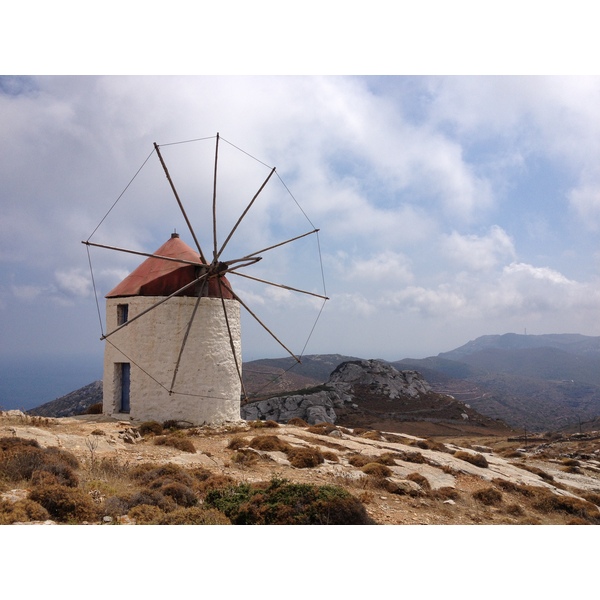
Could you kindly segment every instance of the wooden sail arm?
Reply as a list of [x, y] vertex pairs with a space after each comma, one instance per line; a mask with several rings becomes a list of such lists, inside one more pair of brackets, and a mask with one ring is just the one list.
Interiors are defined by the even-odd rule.
[[207, 265], [199, 261], [192, 261], [171, 257], [148, 253], [112, 246], [89, 242], [90, 241], [82, 241], [81, 243], [87, 246], [91, 246], [123, 252], [141, 256], [154, 258], [190, 265], [207, 267]]
[[255, 277], [242, 273], [234, 271], [229, 271], [234, 274], [239, 276], [262, 283], [282, 288], [287, 290], [301, 293], [314, 296], [325, 300], [329, 300], [329, 297], [319, 294], [296, 288], [282, 284], [277, 283]]
[[242, 390], [242, 394], [245, 400], [248, 398], [242, 376], [241, 366], [239, 363], [229, 321], [225, 302], [223, 296], [223, 283], [220, 277], [218, 280], [220, 296], [229, 339], [231, 349], [240, 383]]
[[207, 262], [202, 251], [201, 247], [181, 201], [162, 156], [160, 152], [159, 147], [155, 142], [154, 146], [168, 181], [175, 196], [177, 202], [191, 234], [197, 247], [201, 260], [205, 263]]
[[292, 242], [312, 234], [319, 232], [319, 229], [315, 229], [305, 233], [289, 239], [285, 241], [279, 243], [262, 249], [252, 253], [246, 256], [245, 258], [249, 258], [254, 256], [284, 245]]

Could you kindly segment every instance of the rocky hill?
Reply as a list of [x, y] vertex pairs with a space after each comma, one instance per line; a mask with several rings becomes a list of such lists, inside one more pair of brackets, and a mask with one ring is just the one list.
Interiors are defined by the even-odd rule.
[[480, 414], [469, 406], [447, 395], [436, 393], [418, 372], [409, 370], [399, 371], [384, 361], [374, 360], [355, 360], [342, 363], [332, 372], [327, 382], [319, 386], [247, 403], [242, 408], [242, 418], [249, 420], [261, 419], [285, 423], [294, 418], [300, 418], [311, 424], [325, 422], [348, 427], [365, 427], [430, 435], [449, 435], [468, 432], [495, 433], [501, 431], [507, 433], [510, 429], [503, 423]]
[[102, 381], [96, 381], [92, 383], [61, 397], [28, 411], [28, 415], [46, 417], [66, 417], [84, 414], [94, 405], [102, 402]]

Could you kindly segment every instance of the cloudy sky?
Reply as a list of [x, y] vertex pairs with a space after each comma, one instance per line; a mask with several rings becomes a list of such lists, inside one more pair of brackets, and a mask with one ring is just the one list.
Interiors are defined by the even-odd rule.
[[[600, 77], [561, 76], [8, 76], [0, 79], [0, 206], [0, 333], [3, 355], [102, 354], [101, 331], [84, 240], [153, 252], [176, 230], [187, 243], [194, 245], [152, 145], [158, 143], [180, 197], [207, 254], [212, 248], [211, 211], [215, 137], [219, 131], [218, 226], [221, 241], [274, 166], [276, 171], [225, 251], [226, 258], [235, 258], [316, 228], [320, 232], [268, 253], [248, 274], [318, 293], [329, 296], [310, 339], [311, 329], [323, 305], [318, 299], [233, 277], [232, 283], [242, 298], [294, 352], [335, 353], [390, 359], [428, 356], [457, 347], [478, 336], [510, 332], [534, 334], [572, 332], [600, 336], [600, 252]], [[143, 259], [111, 250], [89, 249], [103, 318], [103, 295]], [[244, 319], [243, 345], [245, 359], [286, 354], [249, 319]]]

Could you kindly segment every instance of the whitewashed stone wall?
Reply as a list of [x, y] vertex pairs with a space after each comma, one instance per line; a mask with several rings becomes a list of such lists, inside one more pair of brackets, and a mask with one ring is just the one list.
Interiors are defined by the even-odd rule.
[[[168, 394], [185, 333], [197, 299], [192, 297], [179, 297], [170, 299], [112, 335], [105, 340], [103, 395], [103, 413], [109, 415], [139, 421], [155, 420], [161, 423], [170, 419], [188, 421], [196, 425], [240, 420], [240, 403], [241, 387], [220, 298], [201, 298], [183, 353], [172, 394]], [[107, 334], [117, 327], [117, 305], [128, 304], [128, 320], [158, 302], [160, 297], [107, 298]], [[242, 364], [239, 302], [232, 300], [225, 300], [229, 324], [240, 369]], [[117, 363], [131, 363], [130, 402], [130, 415], [120, 412], [120, 378]]]

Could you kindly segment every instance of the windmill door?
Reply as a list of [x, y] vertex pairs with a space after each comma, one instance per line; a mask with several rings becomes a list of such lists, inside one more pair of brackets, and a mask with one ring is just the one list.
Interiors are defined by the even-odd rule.
[[120, 412], [130, 413], [130, 363], [121, 363], [121, 393]]

